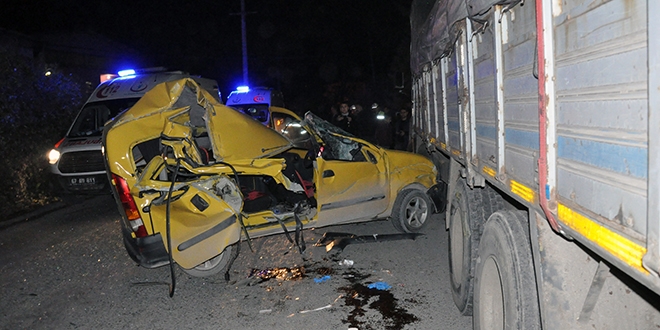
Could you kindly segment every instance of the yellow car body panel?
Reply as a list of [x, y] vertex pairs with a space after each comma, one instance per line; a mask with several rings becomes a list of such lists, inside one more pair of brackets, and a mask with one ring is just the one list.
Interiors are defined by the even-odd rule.
[[390, 187], [392, 188], [391, 193], [396, 193], [395, 188], [406, 186], [412, 184], [422, 185], [425, 189], [433, 186], [436, 182], [436, 175], [434, 165], [424, 156], [407, 152], [395, 150], [387, 150], [391, 170], [390, 175]]
[[350, 221], [373, 219], [385, 212], [388, 206], [388, 202], [391, 195], [389, 191], [389, 167], [382, 153], [373, 148], [369, 150], [377, 159], [377, 164], [370, 161], [356, 162], [349, 162], [341, 160], [326, 160], [320, 157], [317, 161], [317, 176], [314, 181], [319, 183], [317, 187], [317, 193], [320, 206], [319, 225], [328, 225]]
[[[184, 192], [180, 192], [180, 197], [170, 203], [170, 219], [171, 242], [173, 258], [184, 268], [191, 268], [221, 253], [225, 247], [237, 242], [240, 238], [240, 226], [236, 212], [221, 199], [216, 197], [203, 188], [197, 187], [193, 184]], [[155, 205], [152, 202], [150, 212], [155, 219], [166, 219], [167, 205], [163, 204]], [[208, 201], [208, 208], [203, 210], [198, 209], [191, 201], [196, 196], [202, 196]], [[154, 221], [154, 231], [163, 233], [167, 230], [165, 221]], [[177, 216], [185, 213], [185, 217]]]
[[[319, 149], [295, 149], [285, 136], [238, 112], [219, 103], [188, 78], [156, 86], [131, 108], [106, 125], [104, 140], [106, 163], [110, 174], [125, 181], [141, 219], [123, 222], [123, 227], [143, 227], [147, 237], [161, 237], [161, 244], [182, 268], [191, 269], [220, 254], [226, 247], [239, 241], [244, 234], [251, 237], [282, 233], [282, 225], [291, 231], [303, 225], [307, 228], [382, 218], [391, 216], [397, 196], [405, 189], [427, 190], [435, 184], [436, 170], [431, 161], [419, 155], [383, 149], [344, 133], [311, 114], [301, 122], [298, 116], [286, 109], [273, 107], [273, 111], [293, 117], [280, 124], [285, 131], [288, 125], [303, 125], [310, 137], [308, 145], [323, 146]], [[134, 232], [127, 239], [125, 231], [125, 243], [140, 245], [142, 238]], [[117, 202], [124, 208], [127, 204], [124, 197]]]

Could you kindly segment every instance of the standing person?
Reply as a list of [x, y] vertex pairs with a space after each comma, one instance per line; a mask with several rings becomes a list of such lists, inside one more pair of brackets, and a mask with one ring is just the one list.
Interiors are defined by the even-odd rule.
[[354, 126], [354, 135], [362, 139], [366, 139], [365, 136], [367, 132], [366, 130], [367, 120], [365, 116], [367, 113], [363, 111], [363, 107], [358, 104], [354, 104], [350, 107], [350, 111], [352, 118], [353, 116], [353, 121], [352, 126]]
[[410, 119], [410, 111], [406, 108], [402, 108], [399, 112], [399, 117], [395, 123], [395, 130], [394, 141], [395, 139], [394, 149], [401, 150], [409, 150], [410, 128], [411, 124]]
[[375, 115], [374, 139], [374, 143], [381, 147], [388, 149], [393, 149], [393, 125], [389, 107], [382, 107], [382, 110], [379, 110]]
[[376, 103], [373, 103], [369, 112], [368, 111], [367, 119], [368, 123], [366, 137], [371, 142], [375, 142], [375, 138], [376, 130], [380, 120], [379, 118], [379, 114], [383, 115], [384, 113], [383, 111], [384, 107]]
[[339, 107], [335, 104], [332, 104], [327, 110], [322, 112], [322, 118], [327, 121], [329, 122], [333, 122], [334, 123], [335, 116], [339, 113], [338, 108]]
[[[358, 128], [357, 135], [358, 137], [373, 143], [375, 128], [376, 114], [373, 109], [373, 105], [371, 110], [364, 110], [361, 105], [354, 105], [355, 109], [352, 112]], [[373, 104], [377, 107], [377, 104]]]
[[340, 103], [339, 112], [334, 118], [333, 123], [338, 127], [351, 134], [355, 135], [355, 128], [356, 130], [354, 119], [350, 112], [350, 108], [347, 102]]

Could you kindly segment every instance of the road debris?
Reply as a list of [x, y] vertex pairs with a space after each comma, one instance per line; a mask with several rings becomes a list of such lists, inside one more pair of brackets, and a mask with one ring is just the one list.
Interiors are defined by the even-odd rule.
[[332, 304], [328, 304], [328, 305], [314, 309], [310, 310], [305, 310], [298, 312], [301, 313], [306, 313], [310, 312], [319, 311], [325, 309], [331, 308], [332, 306]]
[[[343, 294], [340, 294], [332, 303], [325, 306], [314, 309], [309, 310], [305, 310], [298, 312], [302, 314], [315, 311], [319, 311], [325, 309], [331, 308], [333, 304], [335, 304], [339, 299], [343, 297]], [[291, 316], [294, 314], [290, 315]]]
[[415, 239], [424, 234], [418, 233], [409, 233], [387, 234], [357, 235], [348, 233], [332, 232], [326, 232], [323, 236], [314, 246], [321, 246], [325, 245], [327, 253], [328, 252], [340, 253], [348, 244], [366, 243], [370, 243], [382, 241], [387, 241], [407, 239]]
[[319, 278], [314, 278], [315, 283], [322, 283], [327, 281], [331, 279], [331, 276], [327, 275], [323, 276]]
[[378, 290], [388, 290], [392, 287], [390, 285], [385, 282], [381, 282], [383, 281], [379, 282], [376, 282], [372, 283], [367, 286], [370, 289], [374, 289], [374, 288]]

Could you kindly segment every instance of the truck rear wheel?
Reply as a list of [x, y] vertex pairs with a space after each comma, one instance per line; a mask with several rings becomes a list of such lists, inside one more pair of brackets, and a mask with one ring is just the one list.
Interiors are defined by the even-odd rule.
[[518, 211], [499, 211], [492, 214], [484, 226], [483, 235], [480, 241], [475, 275], [474, 298], [473, 325], [474, 329], [540, 329], [540, 318], [537, 291], [528, 232], [523, 225], [526, 221], [526, 217]]
[[481, 231], [481, 224], [485, 222], [481, 191], [470, 189], [464, 179], [459, 179], [456, 184], [456, 188], [449, 211], [449, 237], [448, 241], [449, 267], [453, 300], [460, 312], [464, 315], [472, 315], [473, 272], [476, 261], [476, 249]]

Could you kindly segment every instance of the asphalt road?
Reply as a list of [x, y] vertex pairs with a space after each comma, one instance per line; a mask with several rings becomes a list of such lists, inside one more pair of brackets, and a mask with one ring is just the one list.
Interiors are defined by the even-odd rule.
[[231, 269], [229, 283], [221, 275], [209, 278], [193, 278], [176, 268], [176, 285], [173, 298], [168, 295], [171, 281], [169, 268], [147, 269], [136, 266], [124, 250], [119, 231], [119, 214], [110, 195], [88, 200], [79, 205], [62, 208], [0, 229], [0, 328], [5, 329], [171, 329], [451, 329], [472, 329], [471, 317], [460, 316], [453, 303], [450, 290], [447, 255], [447, 236], [442, 215], [435, 215], [421, 237], [347, 245], [340, 253], [327, 253], [325, 247], [312, 246], [327, 232], [343, 232], [358, 235], [382, 235], [397, 233], [387, 220], [303, 231], [307, 249], [303, 255], [282, 235], [252, 240], [252, 252], [246, 242], [242, 242], [240, 255]]

